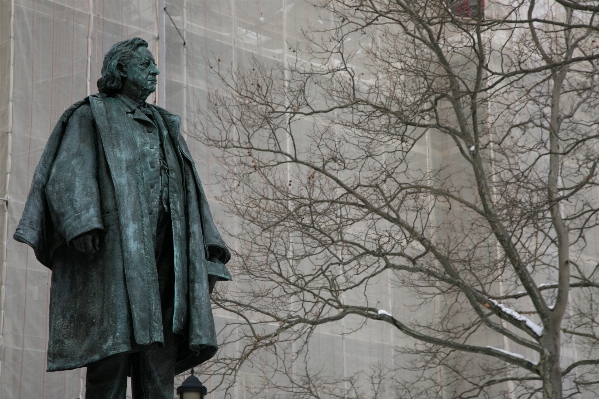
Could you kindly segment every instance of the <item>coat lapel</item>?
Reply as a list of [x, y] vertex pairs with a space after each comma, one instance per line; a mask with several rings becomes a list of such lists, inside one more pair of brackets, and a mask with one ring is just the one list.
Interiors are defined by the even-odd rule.
[[[195, 361], [202, 362], [213, 356], [217, 347], [215, 326], [211, 308], [208, 283], [208, 263], [206, 259], [207, 251], [204, 230], [207, 221], [204, 211], [209, 212], [202, 187], [190, 153], [184, 141], [180, 135], [180, 117], [169, 113], [157, 107], [156, 108], [160, 113], [179, 156], [186, 199], [185, 203], [187, 219], [182, 227], [186, 229], [188, 270], [187, 276], [188, 302], [187, 307], [189, 315], [188, 319], [189, 347], [198, 353]], [[208, 222], [212, 222], [211, 215]]]
[[155, 123], [146, 115], [138, 108], [137, 107], [133, 113], [133, 119], [137, 120], [143, 123], [144, 124], [156, 127]]
[[145, 345], [163, 341], [159, 291], [152, 236], [149, 227], [148, 206], [144, 193], [145, 188], [139, 153], [126, 113], [116, 104], [114, 98], [90, 97], [90, 102], [114, 186], [120, 223], [125, 276], [136, 344]]

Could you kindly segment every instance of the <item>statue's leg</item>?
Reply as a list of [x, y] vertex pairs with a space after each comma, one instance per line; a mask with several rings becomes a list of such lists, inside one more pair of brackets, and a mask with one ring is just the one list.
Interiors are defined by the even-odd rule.
[[172, 231], [172, 226], [169, 215], [162, 212], [159, 218], [156, 239], [156, 250], [155, 254], [157, 267], [161, 301], [164, 339], [164, 346], [160, 348], [137, 353], [131, 355], [132, 387], [133, 399], [172, 399], [174, 395], [174, 386], [175, 368], [177, 353], [177, 347], [180, 337], [173, 332], [174, 294], [174, 269]]
[[126, 353], [113, 355], [92, 363], [87, 366], [86, 383], [86, 399], [126, 399], [128, 356]]
[[[136, 353], [131, 355], [131, 369], [132, 375], [131, 382], [133, 399], [172, 399], [174, 396], [174, 385], [175, 369], [177, 350], [177, 337], [172, 331], [172, 322], [163, 324], [170, 326], [171, 330], [171, 334], [165, 333], [165, 345], [160, 348]], [[169, 319], [172, 319], [172, 311]]]

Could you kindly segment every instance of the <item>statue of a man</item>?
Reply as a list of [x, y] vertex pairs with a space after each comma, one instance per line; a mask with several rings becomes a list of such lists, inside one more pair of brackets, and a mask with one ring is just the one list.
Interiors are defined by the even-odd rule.
[[209, 295], [217, 280], [231, 280], [225, 264], [231, 256], [215, 226], [193, 160], [181, 135], [179, 117], [144, 101], [155, 89], [159, 71], [144, 39], [134, 38], [114, 45], [106, 55], [98, 85], [99, 92], [73, 105], [64, 113], [52, 133], [35, 173], [23, 216], [13, 238], [32, 246], [38, 260], [52, 270], [47, 371], [64, 370], [87, 366], [86, 399], [125, 399], [127, 376], [132, 375], [133, 398], [173, 399], [174, 375], [212, 358], [218, 348]]

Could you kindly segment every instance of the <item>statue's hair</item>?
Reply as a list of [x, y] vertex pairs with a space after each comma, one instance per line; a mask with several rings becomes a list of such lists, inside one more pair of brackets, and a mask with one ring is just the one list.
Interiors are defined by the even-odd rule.
[[144, 40], [138, 37], [119, 42], [113, 45], [109, 51], [105, 55], [101, 72], [102, 76], [97, 82], [97, 86], [100, 93], [111, 94], [118, 92], [122, 85], [121, 76], [118, 70], [118, 64], [125, 64], [132, 59], [137, 48], [142, 47], [148, 47], [148, 43]]

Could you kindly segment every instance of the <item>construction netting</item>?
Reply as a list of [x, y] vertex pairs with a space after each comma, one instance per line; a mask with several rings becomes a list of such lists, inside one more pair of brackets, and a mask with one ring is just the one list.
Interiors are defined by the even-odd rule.
[[[53, 127], [65, 109], [75, 102], [97, 91], [96, 82], [99, 77], [104, 54], [116, 42], [139, 35], [148, 42], [162, 72], [157, 93], [147, 100], [182, 116], [184, 132], [189, 120], [193, 120], [196, 109], [206, 102], [207, 89], [211, 82], [206, 59], [221, 59], [223, 64], [242, 63], [254, 54], [280, 60], [286, 52], [286, 42], [299, 35], [301, 22], [308, 20], [310, 5], [290, 0], [232, 1], [212, 0], [179, 0], [166, 2], [151, 0], [0, 0], [0, 194], [9, 196], [8, 201], [0, 200], [0, 237], [3, 241], [0, 310], [0, 398], [23, 399], [76, 399], [85, 396], [85, 369], [49, 373], [45, 372], [48, 329], [48, 309], [51, 273], [37, 261], [30, 247], [13, 241], [12, 236], [21, 216], [34, 171]], [[330, 334], [324, 334], [321, 340], [327, 356], [334, 359], [338, 368], [364, 357], [384, 358], [386, 346], [367, 337], [368, 344], [354, 345]], [[212, 199], [213, 168], [212, 155], [197, 142], [188, 140], [208, 196]], [[222, 213], [218, 203], [211, 199], [211, 208], [217, 219]], [[223, 313], [215, 315], [221, 326], [228, 316]], [[241, 373], [241, 386], [252, 377]], [[345, 353], [351, 353], [351, 358], [345, 359]], [[237, 392], [242, 398], [241, 387]]]
[[[30, 248], [14, 241], [11, 237], [21, 216], [34, 171], [52, 129], [63, 111], [73, 103], [97, 91], [96, 85], [104, 54], [115, 42], [135, 36], [145, 38], [163, 70], [162, 97], [154, 96], [148, 100], [164, 105], [185, 120], [195, 101], [205, 98], [205, 66], [200, 60], [198, 49], [208, 48], [211, 53], [230, 52], [231, 40], [222, 40], [222, 29], [230, 31], [230, 24], [223, 23], [222, 19], [231, 20], [229, 5], [216, 1], [179, 1], [162, 5], [152, 0], [127, 1], [115, 0], [2, 0], [0, 6], [0, 192], [9, 194], [9, 205], [0, 202], [1, 237], [6, 249], [2, 278], [0, 337], [0, 398], [38, 399], [79, 398], [84, 394], [85, 369], [62, 372], [46, 373], [47, 319], [51, 272], [37, 262]], [[198, 168], [209, 190], [211, 156], [196, 145], [192, 145]], [[170, 19], [164, 15], [164, 5], [186, 36], [187, 48]], [[164, 44], [159, 41], [160, 29], [165, 29]], [[184, 55], [193, 67], [185, 69]]]
[[[182, 132], [190, 131], [199, 109], [207, 103], [209, 87], [218, 83], [208, 64], [210, 60], [226, 65], [247, 65], [252, 56], [280, 63], [287, 56], [288, 44], [301, 40], [301, 29], [309, 22], [322, 23], [308, 2], [301, 0], [43, 0], [0, 0], [0, 241], [0, 399], [77, 399], [85, 396], [85, 369], [49, 373], [45, 372], [48, 334], [48, 309], [51, 272], [37, 261], [30, 247], [12, 240], [12, 235], [21, 217], [34, 172], [52, 129], [65, 109], [77, 101], [97, 91], [96, 82], [99, 77], [104, 54], [118, 41], [137, 36], [147, 40], [161, 71], [157, 93], [147, 99], [182, 117]], [[370, 325], [363, 328], [358, 321], [355, 334], [343, 335], [337, 330], [320, 331], [314, 338], [314, 363], [324, 364], [344, 377], [357, 374], [364, 368], [374, 365], [386, 366], [394, 361], [394, 349], [402, 338], [390, 328]], [[227, 220], [222, 207], [214, 198], [218, 188], [215, 177], [218, 167], [214, 154], [191, 138], [189, 144], [216, 219]], [[373, 302], [383, 308], [408, 308], [412, 299], [404, 297], [385, 281], [386, 275], [368, 288]], [[420, 169], [443, 151], [444, 142], [433, 140], [418, 146]], [[244, 386], [253, 384], [252, 370], [242, 369], [238, 375], [238, 384], [226, 397], [245, 398]], [[217, 325], [222, 328], [234, 316], [219, 310], [215, 315]], [[217, 390], [210, 397], [219, 398], [225, 395]], [[352, 321], [346, 318], [347, 329], [353, 330]], [[212, 381], [207, 379], [208, 388], [212, 389]], [[455, 152], [450, 155], [457, 160], [459, 154]]]

